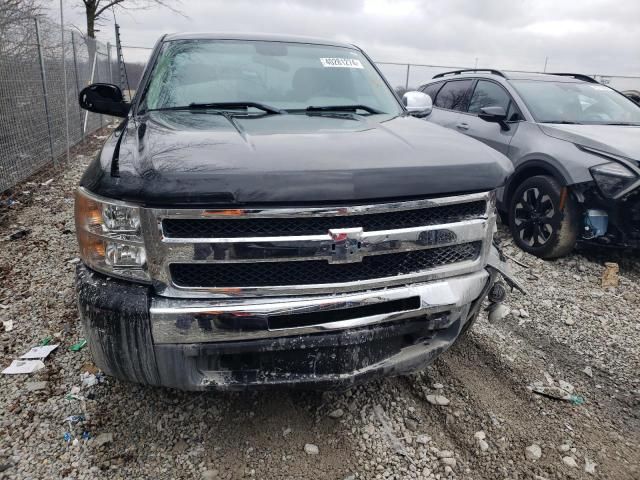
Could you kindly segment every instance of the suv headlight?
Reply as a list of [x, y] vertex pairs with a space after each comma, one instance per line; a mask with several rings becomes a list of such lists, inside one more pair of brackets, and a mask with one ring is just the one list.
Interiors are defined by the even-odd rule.
[[139, 207], [121, 202], [91, 195], [86, 189], [81, 187], [76, 190], [75, 203], [75, 223], [81, 258], [88, 267], [109, 275], [141, 281], [149, 281], [146, 262], [146, 253], [141, 232]]
[[613, 198], [632, 184], [638, 177], [635, 173], [621, 164], [613, 162], [608, 163], [596, 166], [590, 169], [591, 174], [603, 195], [609, 198]]

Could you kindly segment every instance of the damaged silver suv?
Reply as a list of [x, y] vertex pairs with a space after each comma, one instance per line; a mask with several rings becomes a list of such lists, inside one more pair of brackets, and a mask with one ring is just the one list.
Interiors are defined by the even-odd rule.
[[559, 257], [571, 251], [578, 242], [640, 248], [640, 106], [618, 92], [585, 75], [575, 74], [543, 74], [486, 70], [459, 70], [439, 74], [419, 89], [433, 98], [434, 108], [429, 121], [451, 128], [483, 142], [509, 157], [514, 162], [515, 172], [498, 194], [498, 206], [507, 220], [516, 243], [527, 252], [545, 258]]
[[431, 111], [428, 96], [417, 92], [406, 94], [404, 106], [368, 57], [356, 46], [330, 41], [274, 36], [186, 34], [164, 36], [156, 46], [132, 103], [125, 102], [117, 85], [93, 84], [79, 93], [82, 108], [124, 118], [80, 180], [75, 207], [77, 234], [83, 263], [76, 270], [80, 314], [95, 363], [108, 374], [130, 381], [192, 390], [253, 388], [269, 386], [345, 387], [379, 376], [407, 373], [423, 368], [447, 348], [474, 322], [484, 300], [500, 301], [505, 289], [494, 280], [505, 267], [492, 243], [495, 226], [495, 193], [513, 171], [507, 158], [487, 146], [416, 118]]

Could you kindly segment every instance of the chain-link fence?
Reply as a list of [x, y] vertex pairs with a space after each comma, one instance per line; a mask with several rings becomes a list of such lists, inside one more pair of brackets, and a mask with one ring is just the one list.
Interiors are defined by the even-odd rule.
[[63, 43], [60, 25], [41, 18], [29, 18], [4, 26], [0, 34], [0, 192], [12, 187], [48, 163], [60, 159], [70, 147], [82, 140], [86, 134], [95, 130], [106, 124], [108, 118], [80, 110], [78, 103], [78, 93], [84, 86], [94, 82], [111, 82], [111, 74], [117, 66], [107, 46], [74, 32], [65, 30]]

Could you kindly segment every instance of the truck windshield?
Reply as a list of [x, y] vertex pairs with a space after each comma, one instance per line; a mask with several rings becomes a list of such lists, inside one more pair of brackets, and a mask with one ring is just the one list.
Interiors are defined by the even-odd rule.
[[368, 107], [356, 109], [367, 114], [376, 113], [398, 114], [403, 111], [396, 98], [375, 69], [363, 54], [355, 49], [323, 45], [261, 41], [211, 40], [182, 40], [166, 42], [162, 47], [151, 74], [147, 89], [141, 103], [141, 110], [154, 110], [227, 103], [267, 105], [272, 108], [289, 111], [305, 111], [309, 107], [325, 107], [336, 106], [341, 112], [351, 105]]
[[542, 123], [561, 123], [615, 125], [640, 125], [640, 107], [621, 94], [603, 85], [598, 84], [538, 81], [526, 80], [513, 80], [512, 84], [523, 99], [536, 121]]

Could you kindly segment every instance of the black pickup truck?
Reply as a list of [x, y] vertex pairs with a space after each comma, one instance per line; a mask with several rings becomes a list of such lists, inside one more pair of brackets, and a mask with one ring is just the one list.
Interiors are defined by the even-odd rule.
[[417, 118], [430, 114], [430, 99], [420, 92], [407, 92], [401, 101], [367, 55], [354, 45], [316, 39], [258, 35], [179, 34], [165, 36], [158, 41], [132, 102], [125, 102], [117, 85], [93, 84], [82, 90], [79, 101], [86, 110], [124, 118], [80, 180], [75, 205], [77, 234], [82, 261], [76, 273], [80, 315], [95, 363], [109, 375], [136, 382], [194, 390], [214, 389], [229, 390], [281, 385], [320, 388], [346, 387], [381, 375], [397, 375], [422, 369], [447, 348], [473, 323], [487, 294], [496, 302], [502, 295], [495, 281], [505, 267], [491, 241], [495, 228], [495, 191], [513, 170], [509, 159], [474, 140]]

